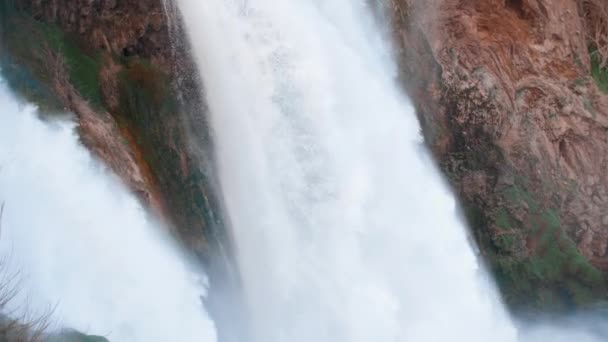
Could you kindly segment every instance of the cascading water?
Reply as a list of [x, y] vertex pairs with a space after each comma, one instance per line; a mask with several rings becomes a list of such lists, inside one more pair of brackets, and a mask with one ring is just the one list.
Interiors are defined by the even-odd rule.
[[210, 109], [222, 185], [228, 213], [232, 222], [250, 320], [252, 341], [276, 342], [281, 341], [355, 342], [386, 341], [515, 341], [516, 332], [475, 258], [456, 213], [456, 205], [425, 152], [413, 109], [394, 84], [389, 55], [362, 2], [343, 0], [205, 0], [178, 0], [202, 75]]
[[107, 337], [113, 342], [215, 341], [214, 328], [203, 309], [200, 296], [204, 294], [203, 278], [189, 268], [159, 229], [151, 223], [135, 199], [78, 145], [72, 124], [66, 122], [44, 123], [35, 117], [35, 107], [18, 105], [0, 81], [0, 200], [6, 202], [2, 226], [1, 252], [10, 256], [10, 266], [21, 271], [22, 292], [34, 313], [56, 306], [53, 318], [58, 324]]

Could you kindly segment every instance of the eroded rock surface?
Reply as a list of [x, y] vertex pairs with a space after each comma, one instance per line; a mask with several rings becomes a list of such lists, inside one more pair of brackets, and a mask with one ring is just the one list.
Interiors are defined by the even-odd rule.
[[605, 273], [608, 269], [607, 255], [608, 235], [608, 97], [599, 90], [592, 76], [592, 62], [590, 56], [592, 24], [586, 10], [598, 11], [606, 7], [600, 2], [568, 0], [436, 0], [430, 1], [398, 0], [387, 4], [393, 15], [403, 81], [417, 107], [429, 145], [460, 196], [473, 227], [473, 231], [509, 303], [519, 306], [554, 306], [565, 308], [589, 303], [605, 296]]

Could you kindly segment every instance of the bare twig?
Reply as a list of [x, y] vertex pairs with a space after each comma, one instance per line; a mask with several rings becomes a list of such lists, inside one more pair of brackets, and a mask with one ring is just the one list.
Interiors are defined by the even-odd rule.
[[[41, 342], [47, 337], [47, 333], [51, 323], [51, 317], [56, 308], [50, 308], [42, 313], [34, 314], [29, 310], [27, 305], [12, 305], [19, 294], [21, 286], [21, 272], [9, 270], [7, 257], [0, 257], [0, 341], [13, 342]], [[4, 210], [4, 203], [0, 203], [0, 233], [1, 231], [1, 223]]]

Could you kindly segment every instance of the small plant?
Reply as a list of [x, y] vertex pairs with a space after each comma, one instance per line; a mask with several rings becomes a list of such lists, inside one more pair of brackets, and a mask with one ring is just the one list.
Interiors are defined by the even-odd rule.
[[593, 78], [597, 85], [600, 90], [605, 93], [608, 93], [608, 67], [602, 66], [601, 61], [599, 54], [596, 49], [596, 51], [591, 52], [591, 62], [592, 70], [591, 70]]

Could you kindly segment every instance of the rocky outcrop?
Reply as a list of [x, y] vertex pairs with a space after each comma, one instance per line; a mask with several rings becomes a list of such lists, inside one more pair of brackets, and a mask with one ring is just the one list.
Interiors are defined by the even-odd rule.
[[14, 1], [18, 8], [25, 11], [38, 20], [55, 24], [60, 28], [82, 42], [91, 53], [101, 53], [105, 52], [112, 56], [137, 56], [148, 59], [153, 64], [160, 67], [165, 71], [171, 70], [171, 52], [169, 38], [169, 31], [161, 0], [100, 0], [96, 1], [84, 0], [20, 0]]
[[[152, 211], [165, 221], [172, 231], [204, 266], [210, 280], [207, 308], [223, 335], [234, 334], [237, 315], [243, 312], [237, 290], [239, 281], [232, 265], [229, 231], [222, 217], [214, 173], [212, 148], [205, 116], [206, 109], [194, 64], [190, 61], [187, 44], [183, 42], [179, 19], [171, 6], [165, 7], [162, 0], [0, 0], [0, 60], [4, 77], [17, 92], [40, 105], [46, 113], [67, 111], [77, 114], [81, 141], [114, 171]], [[167, 17], [166, 10], [173, 14]]]
[[[2, 0], [0, 4], [4, 72], [14, 88], [30, 99], [59, 111], [66, 109], [77, 114], [82, 141], [126, 182], [143, 201], [177, 230], [177, 235], [205, 260], [212, 254], [211, 247], [220, 244], [222, 219], [218, 213], [219, 201], [215, 198], [211, 154], [209, 144], [208, 130], [203, 116], [204, 106], [192, 63], [188, 59], [187, 46], [169, 38], [171, 34], [180, 35], [179, 26], [170, 26], [161, 0], [90, 1], [86, 0]], [[190, 143], [191, 138], [197, 140], [195, 144]]]
[[603, 85], [597, 76], [602, 70], [598, 60], [590, 51], [598, 48], [590, 38], [598, 26], [596, 21], [608, 18], [588, 15], [606, 8], [602, 2], [567, 0], [550, 1], [542, 0], [435, 0], [431, 1], [397, 0], [386, 4], [393, 16], [403, 83], [417, 106], [428, 143], [439, 163], [459, 194], [476, 238], [508, 302], [517, 308], [548, 307], [563, 309], [579, 307], [606, 297], [605, 279], [608, 268], [608, 98], [598, 87]]

